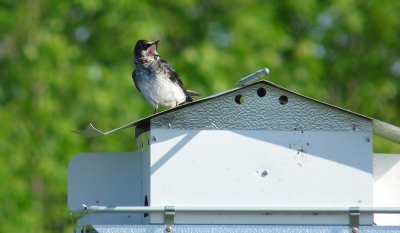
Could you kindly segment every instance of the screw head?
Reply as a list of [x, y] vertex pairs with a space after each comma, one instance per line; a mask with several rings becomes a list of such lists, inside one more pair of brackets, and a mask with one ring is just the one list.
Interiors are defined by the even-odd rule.
[[166, 229], [167, 232], [172, 232], [172, 226], [167, 226]]
[[157, 141], [157, 137], [156, 136], [152, 136], [152, 141], [155, 141], [153, 142]]
[[265, 170], [261, 173], [261, 177], [264, 177], [268, 175], [269, 174], [267, 170]]
[[356, 227], [352, 229], [352, 233], [357, 233], [358, 231], [358, 227], [357, 229]]

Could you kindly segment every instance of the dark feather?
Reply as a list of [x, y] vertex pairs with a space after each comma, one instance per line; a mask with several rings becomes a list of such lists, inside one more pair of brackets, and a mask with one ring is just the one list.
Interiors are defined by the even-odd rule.
[[141, 91], [138, 86], [135, 78], [136, 73], [136, 69], [134, 70], [133, 70], [132, 74], [132, 78], [135, 86], [139, 91], [140, 93]]
[[191, 96], [186, 89], [182, 81], [179, 77], [179, 76], [176, 72], [168, 62], [162, 59], [159, 60], [161, 66], [166, 69], [166, 70], [170, 75], [169, 79], [173, 82], [178, 84], [186, 95], [186, 102], [192, 102], [193, 100]]

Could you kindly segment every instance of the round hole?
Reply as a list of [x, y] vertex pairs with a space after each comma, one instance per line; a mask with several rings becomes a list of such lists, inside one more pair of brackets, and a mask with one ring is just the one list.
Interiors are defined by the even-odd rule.
[[235, 96], [235, 102], [238, 104], [243, 104], [244, 102], [244, 97], [242, 95], [239, 95]]
[[280, 96], [279, 100], [280, 104], [284, 105], [288, 103], [288, 97], [284, 95]]
[[257, 95], [260, 97], [264, 97], [266, 94], [266, 89], [264, 88], [259, 88], [257, 91]]

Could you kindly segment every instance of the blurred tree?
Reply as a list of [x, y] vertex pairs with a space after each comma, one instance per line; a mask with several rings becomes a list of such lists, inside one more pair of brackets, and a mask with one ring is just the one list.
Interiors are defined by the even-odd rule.
[[[101, 128], [106, 129], [149, 115], [153, 110], [134, 88], [131, 79], [133, 46], [138, 39], [161, 39], [159, 50], [173, 65], [189, 88], [200, 92], [205, 96], [232, 88], [238, 79], [265, 66], [271, 69], [269, 80], [308, 96], [395, 124], [400, 125], [400, 45], [398, 41], [400, 1], [364, 1], [348, 0], [326, 1], [307, 0], [301, 1], [212, 1], [208, 0], [164, 1], [97, 1], [89, 0], [59, 1], [33, 0], [19, 1], [3, 0], [0, 4], [0, 119], [0, 180], [4, 186], [0, 190], [0, 232], [72, 232], [73, 226], [68, 217], [67, 198], [67, 168], [69, 160], [76, 154], [83, 151], [129, 151], [134, 149], [133, 133], [131, 129], [106, 138], [86, 139], [73, 134], [71, 130], [84, 127], [92, 120]], [[399, 146], [376, 137], [375, 149], [382, 152], [399, 152]]]

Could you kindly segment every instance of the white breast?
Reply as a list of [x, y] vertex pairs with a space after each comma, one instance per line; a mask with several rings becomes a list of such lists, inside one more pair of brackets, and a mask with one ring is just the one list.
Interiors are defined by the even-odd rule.
[[138, 83], [139, 88], [144, 96], [150, 103], [153, 107], [157, 107], [159, 105], [175, 107], [175, 106], [186, 101], [186, 96], [181, 87], [177, 84], [172, 82], [167, 75], [159, 74], [158, 73], [156, 77], [155, 73], [154, 75], [149, 75], [145, 78], [141, 79]]

